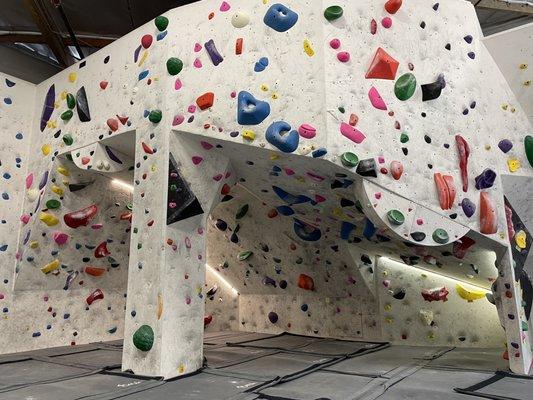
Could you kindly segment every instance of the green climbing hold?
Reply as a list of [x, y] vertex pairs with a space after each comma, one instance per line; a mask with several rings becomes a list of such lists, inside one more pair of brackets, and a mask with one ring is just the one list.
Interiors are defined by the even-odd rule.
[[132, 211], [133, 207], [133, 204], [131, 203], [127, 203], [126, 208], [131, 211]]
[[415, 76], [411, 73], [407, 73], [398, 78], [395, 84], [394, 90], [397, 98], [402, 101], [405, 101], [412, 97], [416, 89], [416, 84], [417, 84]]
[[449, 241], [449, 237], [447, 232], [444, 229], [438, 228], [433, 233], [432, 237], [435, 242], [441, 244], [445, 244]]
[[74, 140], [70, 134], [65, 134], [62, 139], [65, 144], [69, 146], [72, 145]]
[[402, 143], [407, 143], [409, 141], [409, 137], [406, 133], [402, 133], [400, 137], [401, 144]]
[[237, 260], [243, 261], [249, 258], [253, 253], [252, 251], [246, 250], [248, 251], [243, 251], [239, 253], [237, 257], [239, 259]]
[[529, 326], [527, 321], [523, 321], [523, 320], [521, 321], [522, 331], [524, 331], [525, 332], [529, 330]]
[[339, 113], [340, 111], [343, 115], [345, 112], [345, 108], [341, 106], [339, 108], [338, 106]]
[[397, 226], [401, 225], [405, 222], [405, 218], [403, 214], [403, 213], [398, 210], [394, 209], [391, 210], [387, 212], [387, 217], [389, 221], [392, 225], [397, 225]]
[[158, 123], [160, 122], [162, 118], [162, 114], [161, 110], [153, 110], [151, 111], [150, 112], [148, 118], [152, 123]]
[[71, 119], [73, 115], [73, 111], [69, 109], [61, 114], [60, 118], [65, 121], [67, 121]]
[[67, 105], [69, 109], [73, 109], [75, 107], [76, 103], [75, 97], [70, 93], [68, 93], [66, 97]]
[[237, 211], [236, 216], [235, 218], [238, 220], [243, 218], [247, 213], [249, 209], [249, 205], [247, 204], [245, 204]]
[[329, 21], [333, 21], [338, 19], [343, 16], [343, 11], [342, 7], [334, 5], [329, 7], [325, 9], [324, 13], [324, 17]]
[[61, 205], [60, 201], [59, 201], [55, 199], [51, 199], [46, 202], [46, 208], [51, 209], [58, 209]]
[[168, 18], [164, 16], [159, 16], [155, 18], [155, 24], [158, 30], [161, 32], [165, 30], [166, 30], [167, 26], [168, 26], [169, 22]]
[[353, 153], [349, 152], [346, 152], [342, 154], [341, 159], [342, 164], [346, 167], [351, 168], [356, 167], [359, 161], [358, 156]]
[[533, 166], [533, 136], [529, 135], [527, 135], [524, 140], [525, 150], [526, 156], [532, 168]]
[[172, 57], [167, 60], [166, 64], [167, 70], [170, 75], [176, 75], [182, 71], [183, 67], [183, 63], [180, 59], [175, 57]]
[[148, 351], [152, 348], [154, 340], [154, 332], [152, 328], [148, 325], [143, 325], [133, 334], [133, 343], [136, 348], [142, 351]]

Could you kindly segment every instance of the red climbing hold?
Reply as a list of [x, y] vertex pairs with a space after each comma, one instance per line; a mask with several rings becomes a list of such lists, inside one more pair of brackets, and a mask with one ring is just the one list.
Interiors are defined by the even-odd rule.
[[402, 0], [389, 0], [385, 3], [384, 7], [387, 12], [391, 14], [395, 14], [400, 8], [402, 5]]
[[208, 315], [204, 316], [204, 328], [205, 328], [212, 322], [213, 318], [213, 316], [211, 315]]
[[113, 118], [109, 118], [107, 121], [107, 124], [110, 130], [114, 132], [118, 130], [118, 123], [117, 119]]
[[141, 40], [141, 44], [143, 48], [148, 49], [151, 45], [153, 41], [153, 39], [152, 35], [147, 34], [143, 36]]
[[154, 152], [152, 148], [144, 142], [141, 142], [142, 147], [145, 153], [149, 154], [153, 154]]
[[108, 84], [108, 82], [106, 81], [101, 81], [100, 83], [100, 87], [103, 91], [104, 90], [107, 88]]
[[210, 108], [214, 103], [214, 93], [210, 92], [208, 92], [197, 98], [196, 103], [201, 110], [204, 110]]
[[484, 234], [493, 234], [497, 232], [498, 227], [498, 223], [496, 207], [494, 203], [487, 192], [480, 192], [480, 232]]
[[101, 289], [96, 289], [87, 297], [86, 302], [89, 305], [91, 305], [94, 301], [99, 300], [104, 298], [104, 294]]
[[393, 58], [380, 47], [377, 50], [375, 54], [371, 64], [365, 76], [366, 79], [381, 79], [394, 80], [396, 75], [397, 70], [399, 66], [399, 62]]
[[314, 290], [314, 283], [313, 279], [309, 276], [304, 274], [300, 274], [298, 280], [298, 287], [299, 287], [305, 290], [310, 290], [310, 291]]
[[456, 143], [459, 154], [460, 162], [459, 167], [460, 165], [463, 192], [468, 192], [468, 159], [470, 154], [470, 150], [468, 144], [464, 138], [460, 135], [456, 135], [455, 138]]
[[106, 271], [106, 269], [104, 268], [90, 266], [86, 266], [83, 271], [89, 275], [99, 277], [97, 276], [102, 276]]
[[466, 236], [465, 236], [453, 243], [453, 247], [452, 252], [455, 257], [459, 259], [463, 259], [466, 254], [467, 250], [476, 243], [474, 240]]
[[453, 177], [449, 175], [443, 175], [439, 173], [434, 173], [434, 180], [437, 187], [438, 196], [441, 209], [445, 210], [452, 209], [456, 194], [456, 189], [454, 184]]
[[118, 118], [122, 125], [125, 125], [128, 121], [129, 117], [125, 116], [122, 116], [116, 115], [117, 119]]
[[65, 214], [63, 218], [66, 225], [73, 229], [77, 228], [81, 226], [88, 226], [89, 222], [96, 214], [98, 210], [96, 205], [92, 205], [80, 210]]
[[97, 246], [94, 252], [95, 257], [98, 258], [102, 258], [110, 255], [111, 253], [108, 251], [107, 246], [107, 242], [104, 241]]
[[243, 38], [239, 38], [236, 40], [235, 53], [237, 55], [238, 55], [242, 54], [243, 46]]

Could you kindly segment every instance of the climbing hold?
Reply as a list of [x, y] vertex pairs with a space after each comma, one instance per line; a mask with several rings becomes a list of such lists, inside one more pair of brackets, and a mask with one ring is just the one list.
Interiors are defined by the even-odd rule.
[[369, 98], [372, 105], [377, 109], [383, 110], [387, 110], [387, 108], [386, 104], [379, 93], [376, 88], [372, 86], [368, 93]]
[[403, 174], [404, 168], [402, 163], [398, 161], [392, 161], [390, 165], [391, 174], [395, 180], [399, 180]]
[[519, 170], [521, 165], [520, 162], [520, 160], [516, 158], [511, 158], [507, 160], [508, 170], [513, 173]]
[[298, 287], [305, 290], [313, 291], [315, 287], [314, 284], [314, 280], [309, 276], [304, 274], [300, 274], [298, 280]]
[[86, 266], [83, 271], [89, 275], [94, 276], [96, 277], [101, 276], [106, 272], [106, 269], [104, 268], [94, 267], [90, 266]]
[[257, 63], [256, 61], [254, 68], [254, 72], [260, 72], [264, 71], [269, 64], [269, 61], [267, 57], [261, 57]]
[[95, 289], [86, 299], [86, 303], [89, 305], [91, 305], [94, 301], [99, 300], [104, 298], [104, 294], [101, 289]]
[[462, 203], [461, 201], [461, 206], [465, 215], [469, 218], [474, 214], [476, 210], [476, 206], [472, 201], [467, 198], [463, 198]]
[[299, 141], [299, 135], [295, 130], [291, 130], [291, 126], [287, 122], [283, 121], [278, 121], [271, 124], [267, 129], [265, 136], [266, 140], [281, 151], [287, 153], [291, 153], [295, 151], [298, 147]]
[[484, 234], [493, 234], [497, 232], [498, 225], [498, 221], [496, 208], [494, 203], [487, 192], [480, 192], [480, 199], [479, 203], [480, 207], [480, 232]]
[[264, 17], [263, 22], [268, 26], [278, 32], [284, 32], [288, 30], [293, 27], [296, 23], [298, 19], [298, 14], [281, 4], [278, 3], [271, 6], [267, 11]]
[[204, 110], [209, 108], [213, 106], [214, 102], [214, 93], [210, 92], [208, 92], [197, 98], [196, 103], [201, 110]]
[[436, 99], [440, 97], [442, 90], [445, 86], [444, 76], [441, 73], [437, 79], [437, 81], [432, 83], [421, 85], [422, 93], [423, 94], [422, 101], [428, 101]]
[[454, 242], [453, 244], [452, 253], [455, 257], [459, 259], [463, 259], [466, 254], [467, 250], [476, 243], [474, 240], [466, 236], [465, 236], [460, 239]]
[[449, 240], [449, 236], [445, 229], [439, 228], [437, 228], [433, 233], [432, 237], [435, 242], [441, 244], [446, 244]]
[[459, 135], [455, 136], [456, 145], [458, 150], [460, 162], [461, 177], [463, 185], [462, 187], [465, 194], [468, 190], [468, 160], [470, 153], [470, 149], [468, 144], [464, 138]]
[[303, 43], [304, 52], [310, 57], [314, 56], [315, 53], [312, 47], [311, 48], [311, 44], [308, 39], [305, 39]]
[[253, 255], [253, 252], [251, 251], [241, 251], [237, 256], [237, 257], [239, 261], [243, 261], [249, 258]]
[[69, 238], [70, 237], [66, 234], [61, 232], [54, 232], [53, 234], [53, 238], [55, 242], [59, 245], [63, 245], [66, 244]]
[[486, 168], [482, 173], [475, 178], [475, 182], [476, 182], [475, 186], [477, 190], [487, 189], [492, 187], [494, 183], [496, 178], [496, 174], [492, 169], [488, 168]]
[[94, 252], [95, 257], [97, 258], [101, 258], [109, 256], [111, 254], [108, 250], [107, 247], [107, 243], [108, 242], [104, 241], [97, 246]]
[[154, 341], [154, 332], [152, 328], [148, 325], [143, 325], [133, 334], [133, 343], [136, 348], [144, 352], [148, 351], [152, 348]]
[[366, 136], [360, 131], [354, 127], [350, 125], [343, 122], [342, 122], [340, 126], [340, 131], [342, 135], [351, 140], [357, 144], [361, 143], [365, 140]]
[[165, 31], [169, 23], [169, 21], [167, 17], [163, 16], [159, 16], [155, 18], [154, 22], [157, 28], [160, 32]]
[[396, 75], [397, 70], [399, 66], [399, 63], [380, 47], [379, 47], [376, 52], [369, 68], [365, 76], [366, 79], [381, 79], [394, 80]]
[[294, 223], [293, 227], [296, 234], [299, 238], [305, 241], [312, 241], [310, 242], [318, 241], [321, 237], [321, 233], [320, 229], [310, 225], [298, 219], [294, 218]]
[[75, 106], [76, 105], [76, 101], [74, 97], [71, 93], [68, 93], [66, 97], [67, 104], [68, 108], [72, 110]]
[[344, 52], [340, 52], [337, 54], [337, 58], [340, 62], [344, 63], [348, 62], [350, 59], [350, 53], [343, 51]]
[[55, 85], [51, 85], [47, 92], [43, 106], [41, 117], [40, 126], [40, 131], [43, 132], [46, 127], [49, 120], [54, 110], [55, 96]]
[[270, 113], [270, 105], [266, 102], [258, 100], [251, 94], [245, 91], [241, 91], [238, 95], [237, 119], [239, 124], [244, 125], [259, 125]]
[[397, 98], [402, 101], [406, 101], [412, 97], [416, 89], [416, 83], [417, 85], [416, 79], [414, 75], [410, 73], [407, 73], [398, 78], [395, 84], [394, 90]]
[[278, 321], [278, 314], [274, 312], [269, 312], [268, 317], [269, 321], [274, 324]]
[[235, 216], [236, 221], [237, 220], [241, 219], [247, 214], [249, 210], [249, 206], [248, 204], [244, 204], [244, 205], [240, 207]]
[[81, 226], [88, 226], [89, 222], [96, 214], [98, 210], [96, 205], [92, 205], [83, 209], [69, 213], [65, 214], [63, 218], [66, 225], [73, 229], [77, 228]]
[[445, 286], [441, 288], [437, 288], [428, 290], [426, 289], [422, 290], [421, 294], [425, 301], [431, 302], [434, 301], [442, 301], [444, 302], [448, 301], [447, 296], [449, 293]]
[[79, 120], [82, 122], [89, 122], [91, 119], [89, 107], [86, 92], [83, 86], [77, 91], [76, 98], [76, 106]]
[[504, 139], [499, 142], [498, 146], [503, 153], [508, 153], [513, 147], [513, 145], [511, 141], [507, 139]]
[[173, 76], [178, 74], [182, 71], [183, 67], [183, 63], [180, 59], [175, 57], [172, 57], [167, 60], [166, 65], [167, 70], [169, 74]]
[[218, 66], [224, 59], [220, 54], [216, 47], [215, 42], [211, 39], [203, 45], [208, 54], [213, 64], [213, 65]]
[[324, 12], [324, 16], [326, 20], [330, 21], [330, 22], [338, 19], [342, 17], [343, 13], [343, 9], [341, 6], [333, 5], [334, 6], [327, 7]]
[[60, 115], [60, 118], [65, 121], [69, 121], [72, 117], [73, 115], [73, 111], [69, 109], [70, 110], [67, 110]]
[[479, 299], [485, 298], [486, 292], [486, 291], [477, 290], [473, 289], [468, 289], [458, 282], [456, 285], [456, 290], [459, 296], [469, 302], [472, 302]]
[[51, 199], [46, 202], [46, 208], [51, 209], [56, 209], [60, 207], [61, 205], [61, 204], [58, 200], [54, 199]]
[[359, 161], [358, 156], [351, 152], [344, 152], [341, 157], [341, 161], [344, 166], [348, 168], [351, 168], [356, 167]]
[[249, 24], [250, 19], [248, 15], [242, 11], [238, 11], [232, 16], [231, 21], [232, 25], [236, 28], [242, 28]]
[[421, 242], [425, 240], [426, 236], [427, 235], [423, 232], [412, 232], [410, 235], [414, 241], [415, 240], [417, 242]]
[[118, 124], [119, 124], [118, 120], [114, 118], [109, 118], [106, 122], [110, 130], [114, 132], [118, 130], [119, 126]]
[[441, 209], [446, 210], [451, 209], [455, 200], [456, 192], [454, 181], [452, 176], [448, 175], [442, 175], [439, 173], [434, 173], [434, 179], [437, 189], [438, 196]]
[[59, 220], [53, 215], [52, 214], [43, 212], [44, 213], [40, 213], [39, 218], [39, 220], [46, 224], [48, 226], [54, 226], [58, 224], [59, 222]]
[[255, 135], [254, 131], [250, 130], [244, 130], [242, 133], [243, 138], [247, 140], [252, 141], [255, 139]]
[[356, 173], [362, 176], [368, 177], [372, 177], [376, 178], [377, 177], [377, 173], [375, 160], [372, 157], [371, 159], [367, 159], [363, 160], [360, 161], [357, 166]]
[[41, 268], [41, 271], [45, 274], [47, 274], [59, 268], [60, 264], [59, 260], [55, 260], [47, 264]]
[[307, 139], [311, 139], [315, 137], [316, 135], [316, 130], [313, 126], [306, 124], [302, 124], [299, 128], [298, 133], [299, 131], [300, 136], [301, 136]]
[[153, 39], [152, 35], [148, 34], [146, 34], [142, 36], [141, 40], [141, 44], [143, 48], [148, 49], [151, 45], [153, 41]]
[[161, 110], [153, 110], [149, 112], [148, 119], [153, 123], [158, 123], [160, 122], [162, 118], [162, 114]]
[[398, 210], [394, 209], [387, 212], [387, 217], [389, 222], [393, 225], [398, 225], [396, 226], [402, 225], [405, 221], [405, 216]]
[[533, 166], [533, 136], [529, 135], [527, 135], [524, 140], [525, 153], [529, 163], [532, 168]]
[[65, 145], [69, 146], [73, 144], [74, 140], [71, 134], [65, 134], [62, 139], [65, 144]]
[[400, 8], [402, 5], [402, 0], [389, 0], [385, 3], [384, 7], [387, 12], [391, 14], [395, 14]]

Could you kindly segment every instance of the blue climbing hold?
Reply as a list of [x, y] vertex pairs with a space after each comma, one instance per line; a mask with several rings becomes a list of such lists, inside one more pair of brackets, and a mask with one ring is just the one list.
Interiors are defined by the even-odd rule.
[[281, 151], [287, 153], [291, 153], [295, 151], [298, 147], [299, 141], [299, 135], [297, 131], [293, 130], [291, 132], [291, 126], [286, 122], [282, 121], [278, 121], [271, 124], [268, 128], [265, 135], [266, 139], [269, 143], [277, 148]]
[[279, 206], [277, 207], [277, 211], [281, 214], [285, 216], [289, 216], [294, 214], [295, 213], [293, 209], [291, 207], [283, 205], [284, 206]]
[[241, 91], [238, 96], [238, 116], [237, 114], [238, 123], [242, 125], [259, 125], [270, 113], [270, 105], [266, 102], [258, 100], [251, 94], [245, 91]]
[[301, 239], [305, 241], [318, 241], [321, 237], [321, 233], [320, 229], [314, 227], [304, 222], [294, 218], [294, 230], [297, 236]]
[[263, 57], [257, 62], [256, 63], [254, 69], [255, 72], [260, 72], [264, 71], [269, 64], [269, 62], [268, 58], [264, 57]]
[[318, 148], [311, 153], [313, 158], [318, 158], [322, 157], [327, 154], [327, 149], [325, 148]]
[[357, 227], [353, 224], [348, 222], [342, 222], [341, 229], [341, 233], [340, 235], [342, 240], [348, 240], [352, 231]]
[[377, 230], [377, 229], [373, 223], [367, 218], [366, 217], [365, 226], [363, 232], [363, 236], [369, 240], [373, 237]]
[[266, 25], [278, 32], [284, 32], [288, 30], [293, 27], [296, 23], [298, 19], [298, 14], [281, 4], [278, 3], [271, 6], [266, 13], [263, 20]]
[[276, 186], [272, 186], [273, 190], [279, 198], [291, 205], [298, 204], [300, 204], [309, 202], [313, 203], [312, 199], [304, 195], [299, 195], [297, 196], [285, 191], [281, 188]]

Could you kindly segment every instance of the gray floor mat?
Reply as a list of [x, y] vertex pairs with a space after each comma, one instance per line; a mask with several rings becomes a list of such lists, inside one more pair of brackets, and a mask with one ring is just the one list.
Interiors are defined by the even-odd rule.
[[432, 367], [440, 367], [448, 369], [458, 368], [481, 371], [487, 371], [508, 370], [508, 362], [502, 358], [502, 351], [499, 349], [456, 348], [451, 351], [432, 361], [430, 365]]
[[504, 373], [499, 372], [486, 380], [477, 383], [467, 388], [454, 389], [459, 393], [471, 395], [477, 397], [500, 399], [529, 400], [533, 398], [533, 377], [516, 375], [503, 372]]
[[12, 363], [0, 364], [0, 392], [6, 388], [18, 385], [25, 385], [40, 382], [61, 379], [67, 377], [75, 376], [88, 373], [88, 369], [77, 368], [72, 366], [66, 366], [35, 360], [26, 360]]
[[380, 375], [385, 374], [397, 368], [408, 364], [415, 363], [419, 360], [424, 360], [431, 359], [434, 355], [439, 354], [447, 349], [446, 348], [405, 346], [392, 346], [382, 350], [348, 359], [332, 366], [326, 369], [330, 371], [335, 371], [343, 373], [368, 375]]
[[96, 368], [102, 368], [108, 366], [120, 364], [122, 363], [122, 352], [119, 350], [98, 349], [81, 353], [70, 354], [52, 357], [54, 362], [70, 364], [76, 364]]
[[259, 391], [261, 395], [259, 399], [269, 396], [298, 400], [309, 400], [321, 398], [325, 398], [333, 400], [344, 400], [351, 399], [357, 392], [365, 392], [372, 381], [376, 382], [376, 379], [358, 376], [337, 374], [320, 371], [286, 383], [264, 389]]
[[306, 353], [311, 353], [335, 356], [339, 356], [353, 354], [360, 351], [374, 348], [380, 345], [366, 342], [348, 341], [335, 340], [331, 339], [332, 340], [327, 340], [312, 342], [298, 349], [298, 351]]
[[203, 351], [207, 361], [207, 365], [212, 368], [218, 368], [243, 362], [277, 352], [272, 350], [240, 347], [219, 347], [212, 349], [208, 348]]
[[325, 340], [320, 338], [300, 336], [287, 334], [283, 334], [281, 335], [275, 336], [257, 340], [242, 342], [237, 345], [242, 346], [264, 348], [277, 348], [287, 350], [297, 349], [315, 342]]
[[207, 333], [204, 337], [204, 346], [224, 345], [228, 342], [233, 343], [239, 343], [248, 341], [259, 340], [275, 336], [276, 335], [257, 333], [250, 332], [228, 331], [222, 332], [213, 332]]

